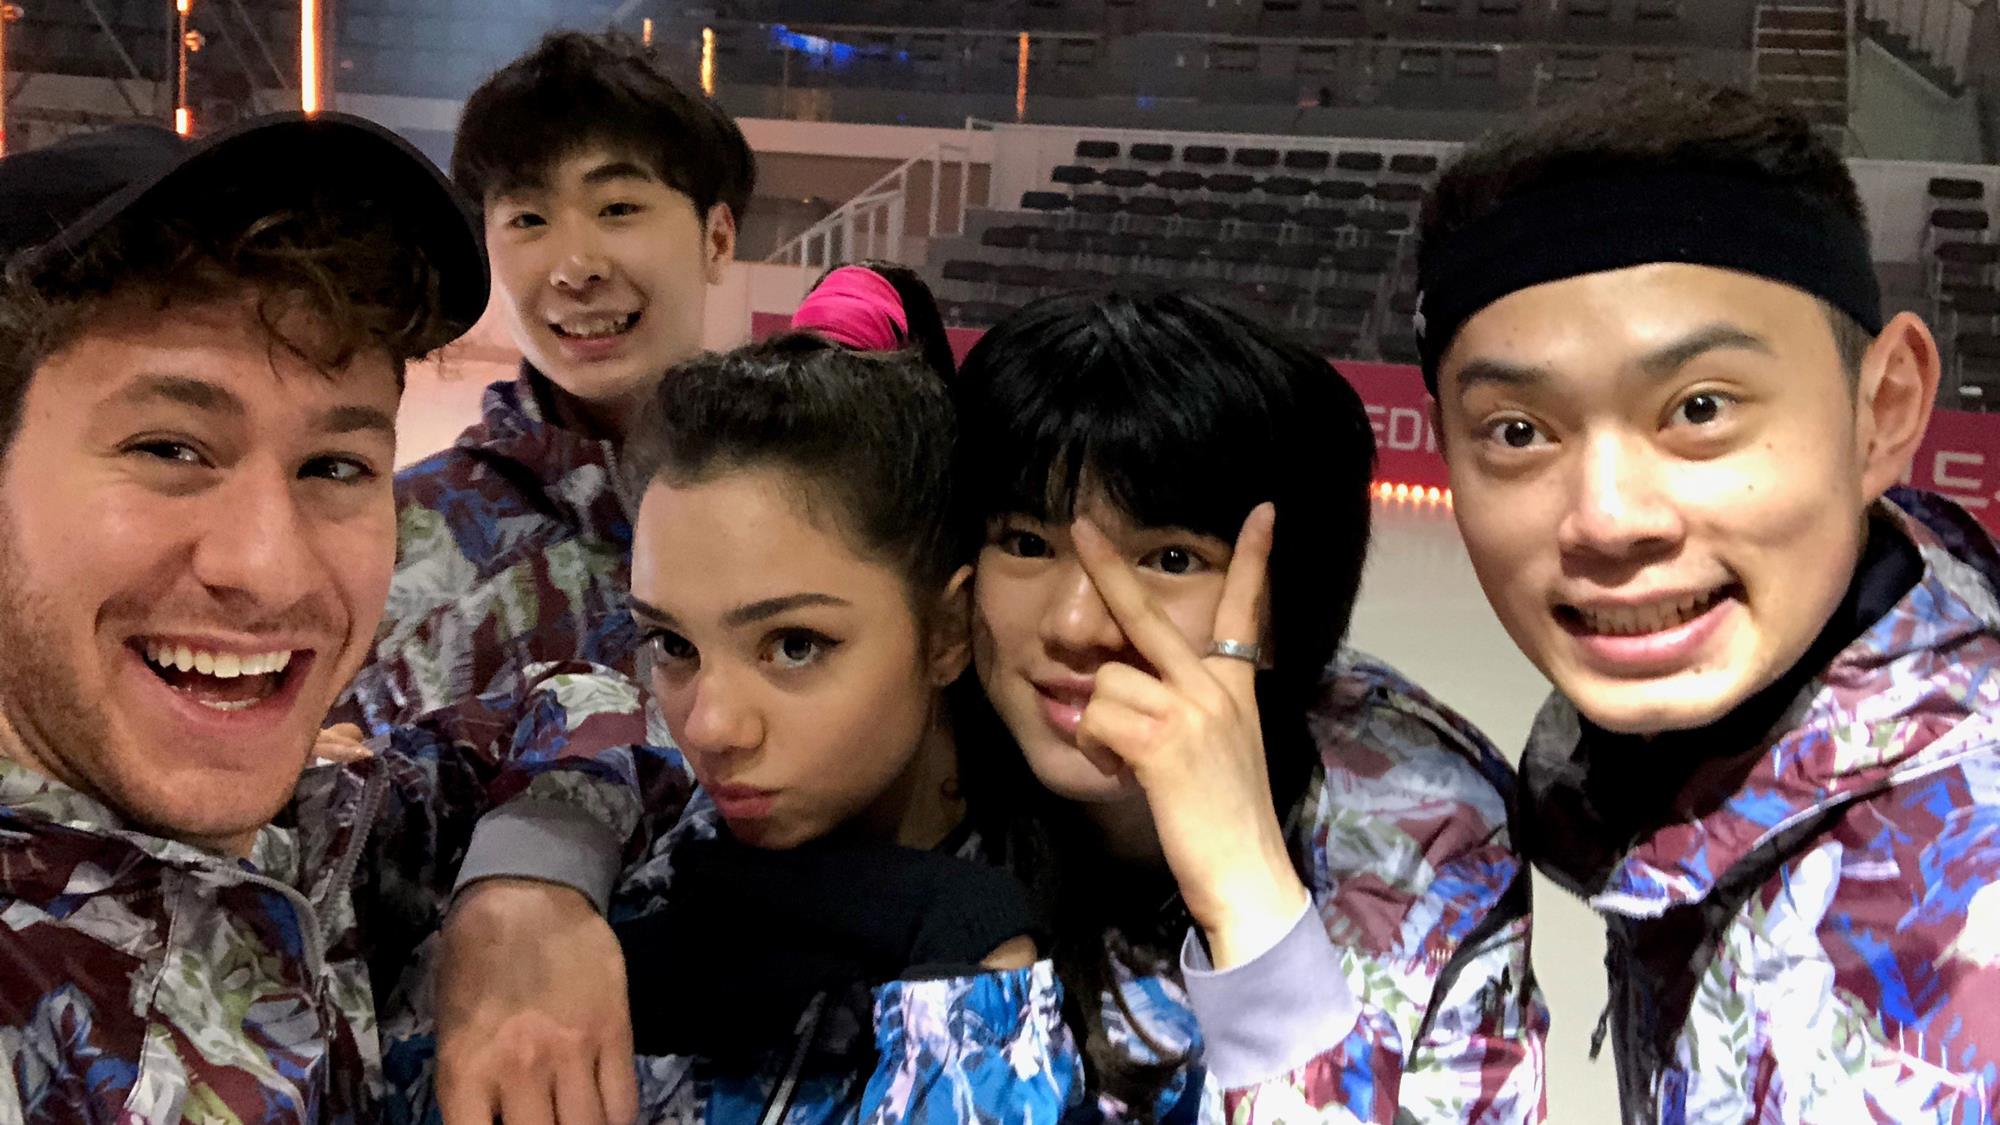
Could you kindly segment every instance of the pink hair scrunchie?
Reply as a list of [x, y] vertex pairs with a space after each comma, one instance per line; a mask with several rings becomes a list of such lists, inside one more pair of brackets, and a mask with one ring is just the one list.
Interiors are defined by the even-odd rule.
[[863, 266], [844, 266], [832, 272], [803, 300], [791, 319], [791, 329], [814, 332], [841, 344], [864, 351], [892, 351], [906, 346], [908, 335], [907, 319], [898, 294], [886, 278]]

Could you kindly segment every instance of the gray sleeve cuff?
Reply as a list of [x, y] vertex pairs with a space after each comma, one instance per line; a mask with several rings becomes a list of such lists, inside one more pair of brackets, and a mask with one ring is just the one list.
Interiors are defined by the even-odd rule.
[[1191, 929], [1182, 947], [1181, 964], [1188, 997], [1206, 1043], [1206, 1065], [1226, 1089], [1242, 1089], [1284, 1076], [1342, 1043], [1358, 1024], [1359, 1006], [1341, 969], [1340, 954], [1327, 935], [1314, 904], [1309, 900], [1296, 924], [1276, 944], [1254, 958], [1226, 970], [1215, 971], [1198, 935]]
[[621, 847], [610, 831], [596, 818], [566, 802], [521, 797], [487, 813], [476, 825], [454, 887], [454, 896], [478, 880], [502, 877], [525, 878], [572, 887], [592, 902], [601, 915], [606, 910], [620, 863]]

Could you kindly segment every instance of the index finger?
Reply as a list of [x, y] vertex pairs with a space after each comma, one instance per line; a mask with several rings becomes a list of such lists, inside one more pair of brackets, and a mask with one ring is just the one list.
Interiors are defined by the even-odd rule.
[[1185, 685], [1206, 677], [1200, 656], [1178, 628], [1161, 612], [1144, 590], [1130, 565], [1119, 556], [1107, 537], [1086, 518], [1079, 516], [1072, 524], [1072, 536], [1080, 562], [1114, 620], [1139, 654], [1145, 658], [1167, 682]]
[[[1214, 640], [1230, 640], [1253, 645], [1261, 644], [1264, 634], [1264, 604], [1268, 583], [1268, 567], [1274, 537], [1275, 507], [1268, 501], [1252, 509], [1241, 527], [1224, 579], [1223, 593], [1218, 603], [1211, 635]], [[1259, 663], [1219, 656], [1210, 658], [1211, 670], [1220, 676], [1252, 681]], [[1221, 661], [1234, 667], [1226, 672], [1215, 661]]]

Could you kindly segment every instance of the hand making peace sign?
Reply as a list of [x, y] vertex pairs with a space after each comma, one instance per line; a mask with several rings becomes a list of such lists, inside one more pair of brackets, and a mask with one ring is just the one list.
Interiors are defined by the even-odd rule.
[[1274, 812], [1255, 691], [1275, 510], [1268, 502], [1252, 510], [1240, 530], [1214, 618], [1209, 654], [1200, 653], [1149, 596], [1137, 574], [1096, 527], [1080, 517], [1071, 531], [1077, 555], [1108, 611], [1152, 672], [1115, 662], [1100, 665], [1077, 733], [1085, 753], [1114, 755], [1144, 789], [1163, 850], [1190, 913], [1207, 937], [1214, 968], [1222, 969], [1251, 958], [1276, 943], [1295, 923], [1310, 897], [1292, 865]]

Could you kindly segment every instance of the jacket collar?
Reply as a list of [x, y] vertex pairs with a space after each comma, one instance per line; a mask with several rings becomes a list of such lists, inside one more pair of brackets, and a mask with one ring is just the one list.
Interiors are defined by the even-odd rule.
[[488, 387], [483, 397], [481, 422], [462, 432], [454, 446], [481, 460], [505, 462], [511, 477], [532, 485], [568, 522], [619, 542], [629, 539], [631, 517], [637, 506], [635, 498], [624, 497], [617, 443], [578, 432], [548, 417], [548, 405], [560, 392], [545, 376], [524, 361], [517, 379], [497, 382]]
[[1632, 827], [1607, 808], [1602, 770], [1619, 768], [1620, 746], [1595, 757], [1578, 712], [1561, 696], [1551, 696], [1534, 723], [1522, 763], [1522, 847], [1539, 868], [1604, 912], [1653, 917], [1672, 906], [1702, 900], [1728, 869], [1774, 835], [1818, 812], [1946, 766], [1992, 741], [1986, 723], [1968, 721], [1990, 709], [1990, 674], [2000, 667], [2000, 559], [1990, 538], [1964, 510], [1938, 497], [1896, 489], [1879, 507], [1890, 525], [1918, 549], [1923, 575], [1889, 610], [1836, 654], [1788, 703], [1780, 701], [1775, 722], [1740, 751], [1712, 758], [1712, 766], [1740, 775], [1708, 812], [1667, 823], [1633, 838]]
[[26, 766], [0, 758], [0, 829], [34, 832], [39, 828], [60, 829], [96, 837], [119, 840], [155, 859], [184, 868], [226, 869], [260, 875], [294, 886], [299, 878], [299, 847], [294, 831], [268, 824], [255, 837], [248, 860], [235, 860], [195, 846], [161, 837], [137, 829], [106, 804]]

